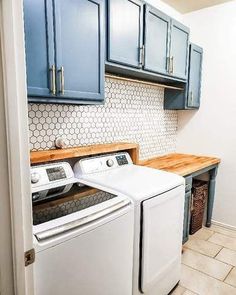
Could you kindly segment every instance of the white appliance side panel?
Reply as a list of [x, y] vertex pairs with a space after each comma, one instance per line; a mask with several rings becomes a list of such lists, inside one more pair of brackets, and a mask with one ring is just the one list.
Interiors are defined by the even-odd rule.
[[35, 270], [35, 295], [50, 295], [54, 294], [59, 295], [122, 295], [130, 295], [132, 292], [132, 272], [133, 250], [133, 223], [134, 214], [132, 209], [128, 213], [104, 225], [98, 227], [79, 236], [38, 253], [36, 253]]
[[[165, 276], [170, 274], [172, 268], [180, 264], [181, 260], [182, 239], [184, 210], [184, 186], [179, 186], [179, 187], [150, 199], [143, 202], [142, 248], [141, 277], [141, 288], [144, 293], [149, 293], [153, 286], [158, 294], [158, 283], [162, 281]], [[168, 287], [170, 287], [169, 292], [177, 284], [178, 280]]]

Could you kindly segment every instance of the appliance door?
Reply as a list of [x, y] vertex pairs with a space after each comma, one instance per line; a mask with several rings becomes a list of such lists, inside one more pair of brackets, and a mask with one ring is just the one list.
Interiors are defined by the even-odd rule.
[[[142, 203], [143, 219], [142, 228], [141, 277], [141, 289], [143, 293], [154, 294], [150, 291], [154, 285], [156, 294], [167, 294], [177, 283], [179, 279], [171, 281], [171, 272], [180, 267], [182, 243], [183, 222], [184, 204], [184, 186], [179, 186], [179, 187], [147, 200]], [[162, 281], [166, 280], [167, 276], [170, 280], [167, 284], [167, 288], [171, 289], [166, 293], [167, 289], [161, 289]], [[178, 278], [179, 273], [177, 273]]]
[[129, 205], [106, 216], [101, 219], [95, 220], [71, 231], [62, 232], [58, 235], [47, 236], [45, 240], [37, 240], [35, 235], [36, 260], [35, 263], [35, 295], [50, 295], [54, 294], [61, 295], [112, 295], [130, 295], [132, 291], [132, 270], [133, 248], [133, 206]]

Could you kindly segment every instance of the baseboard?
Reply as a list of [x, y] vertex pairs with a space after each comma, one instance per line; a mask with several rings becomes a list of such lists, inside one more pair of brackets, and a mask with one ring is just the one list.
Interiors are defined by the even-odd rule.
[[223, 228], [231, 230], [236, 231], [236, 226], [229, 225], [227, 224], [212, 220], [212, 224], [215, 225], [216, 225]]

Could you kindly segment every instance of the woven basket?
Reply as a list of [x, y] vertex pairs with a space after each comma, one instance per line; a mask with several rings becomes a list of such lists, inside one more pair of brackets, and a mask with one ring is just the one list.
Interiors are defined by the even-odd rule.
[[190, 230], [190, 234], [193, 234], [202, 228], [205, 206], [207, 200], [208, 194], [208, 183], [205, 181], [195, 180], [193, 181], [192, 194], [192, 209], [191, 213]]

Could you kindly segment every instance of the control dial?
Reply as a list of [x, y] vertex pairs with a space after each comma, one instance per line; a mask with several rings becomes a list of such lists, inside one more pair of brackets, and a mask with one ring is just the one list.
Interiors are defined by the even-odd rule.
[[34, 173], [31, 173], [31, 183], [35, 184], [36, 183], [40, 180], [40, 174], [36, 172], [32, 172]]
[[114, 161], [112, 159], [108, 159], [106, 162], [106, 163], [108, 167], [112, 167], [114, 165]]

